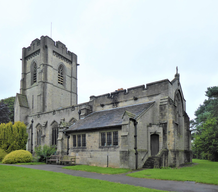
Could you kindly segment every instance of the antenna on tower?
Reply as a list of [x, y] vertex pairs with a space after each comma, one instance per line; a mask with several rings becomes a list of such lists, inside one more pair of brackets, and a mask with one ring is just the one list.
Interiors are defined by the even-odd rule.
[[51, 25], [50, 34], [51, 39], [52, 37], [52, 23], [51, 21]]

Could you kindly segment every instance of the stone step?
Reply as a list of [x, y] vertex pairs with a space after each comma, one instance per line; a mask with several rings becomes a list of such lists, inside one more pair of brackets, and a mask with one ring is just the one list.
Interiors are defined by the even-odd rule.
[[143, 166], [143, 168], [154, 168], [154, 157], [149, 157], [146, 161]]

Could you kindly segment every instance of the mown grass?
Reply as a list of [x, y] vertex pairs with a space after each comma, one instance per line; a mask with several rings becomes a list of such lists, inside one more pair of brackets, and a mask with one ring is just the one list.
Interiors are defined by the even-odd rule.
[[18, 165], [40, 165], [45, 164], [47, 163], [39, 162], [30, 162], [28, 163], [15, 163]]
[[189, 181], [194, 181], [199, 183], [203, 183], [212, 184], [218, 185], [218, 162], [213, 162], [206, 160], [199, 160], [195, 159], [194, 158], [193, 163], [197, 163], [197, 165], [195, 165], [179, 168], [158, 169], [148, 169], [133, 173], [128, 174], [128, 176], [142, 178], [156, 179], [165, 180]]
[[103, 174], [119, 174], [126, 173], [131, 171], [131, 169], [116, 168], [104, 167], [91, 166], [85, 165], [77, 165], [75, 166], [71, 166], [63, 167], [63, 168], [72, 170], [76, 170], [89, 172], [93, 172]]
[[[15, 163], [18, 165], [40, 165], [45, 164], [47, 163], [39, 162], [29, 162], [27, 163]], [[1, 165], [3, 163], [1, 162], [0, 162]]]
[[69, 192], [67, 191], [74, 192], [84, 192], [88, 191], [98, 192], [102, 192], [102, 190], [105, 192], [117, 191], [122, 192], [130, 191], [133, 192], [161, 192], [161, 190], [157, 190], [140, 187], [133, 186], [116, 183], [105, 181], [86, 178], [72, 176], [66, 174], [47, 171], [37, 170], [19, 167], [10, 166], [4, 165], [0, 165], [0, 191], [3, 192], [35, 192], [41, 191], [46, 192], [58, 192], [62, 191]]

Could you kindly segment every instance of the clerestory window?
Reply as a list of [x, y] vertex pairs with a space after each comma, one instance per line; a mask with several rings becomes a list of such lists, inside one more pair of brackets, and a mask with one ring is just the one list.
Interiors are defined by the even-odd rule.
[[58, 69], [58, 84], [64, 85], [62, 84], [64, 84], [64, 69], [63, 65], [60, 65]]

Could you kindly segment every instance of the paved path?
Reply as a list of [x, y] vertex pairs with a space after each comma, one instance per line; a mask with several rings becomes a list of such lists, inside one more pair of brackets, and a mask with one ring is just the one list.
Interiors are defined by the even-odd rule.
[[64, 166], [58, 165], [51, 165], [45, 164], [47, 165], [42, 164], [44, 165], [11, 165], [9, 166], [14, 166], [30, 168], [35, 169], [48, 171], [59, 172], [74, 176], [103, 180], [125, 184], [126, 184], [143, 187], [156, 189], [169, 191], [184, 192], [218, 192], [218, 186], [216, 185], [201, 184], [193, 182], [168, 181], [160, 180], [147, 179], [141, 178], [137, 178], [129, 177], [124, 174], [112, 175], [106, 175], [95, 173], [79, 171], [64, 169], [61, 168]]

